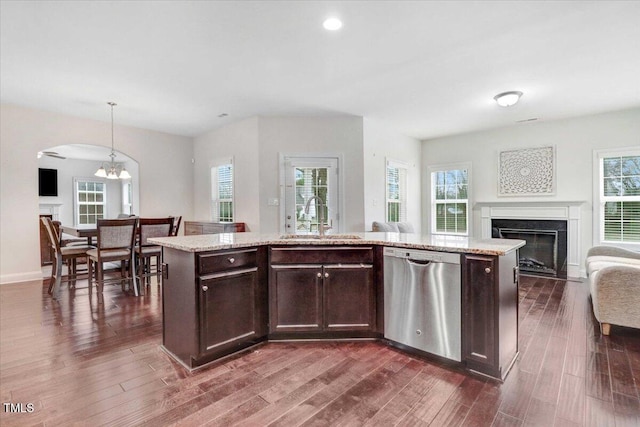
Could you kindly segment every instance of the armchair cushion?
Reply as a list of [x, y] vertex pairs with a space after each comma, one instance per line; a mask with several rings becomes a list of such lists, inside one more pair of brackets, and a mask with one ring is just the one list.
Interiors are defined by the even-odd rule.
[[372, 230], [375, 232], [392, 232], [409, 233], [413, 233], [414, 229], [411, 223], [407, 222], [386, 222], [374, 221], [372, 225]]
[[618, 264], [614, 262], [606, 262], [600, 261], [589, 264], [591, 268], [590, 281], [590, 289], [595, 317], [603, 326], [603, 334], [608, 335], [608, 326], [604, 327], [609, 324], [635, 328], [640, 328], [640, 265]]
[[590, 265], [593, 263], [603, 263], [611, 262], [617, 264], [627, 264], [640, 266], [640, 253], [629, 250], [611, 246], [595, 246], [588, 250], [586, 261], [586, 267], [587, 275], [590, 275], [592, 271], [600, 269], [601, 267]]

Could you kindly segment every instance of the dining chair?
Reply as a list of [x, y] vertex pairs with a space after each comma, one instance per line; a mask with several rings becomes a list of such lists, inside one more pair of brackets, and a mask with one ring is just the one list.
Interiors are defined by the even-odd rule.
[[94, 271], [98, 292], [102, 294], [105, 282], [104, 275], [104, 262], [120, 262], [120, 278], [110, 279], [109, 282], [120, 281], [124, 292], [126, 283], [130, 283], [135, 295], [139, 296], [139, 291], [134, 270], [134, 247], [138, 218], [129, 218], [125, 219], [97, 219], [97, 248], [87, 251], [89, 278], [89, 296], [92, 292]]
[[[54, 221], [47, 217], [42, 217], [41, 220], [46, 231], [53, 252], [54, 260], [48, 293], [52, 295], [54, 299], [57, 299], [62, 281], [69, 282], [70, 287], [74, 287], [77, 279], [79, 275], [77, 269], [77, 259], [87, 257], [87, 251], [94, 248], [93, 246], [85, 245], [61, 246], [59, 236]], [[62, 277], [62, 264], [67, 263], [68, 271], [66, 276]]]
[[[162, 257], [163, 251], [161, 246], [152, 244], [148, 242], [148, 238], [159, 237], [166, 237], [172, 235], [174, 220], [171, 216], [166, 218], [139, 218], [137, 245], [135, 249], [138, 268], [138, 275], [140, 282], [140, 287], [141, 293], [144, 293], [145, 285], [150, 284], [150, 275], [156, 273], [158, 286], [161, 282]], [[155, 271], [151, 270], [152, 264], [150, 259], [155, 258]]]
[[172, 220], [173, 221], [172, 228], [170, 236], [177, 236], [180, 227], [182, 216], [178, 216], [176, 217], [170, 217]]

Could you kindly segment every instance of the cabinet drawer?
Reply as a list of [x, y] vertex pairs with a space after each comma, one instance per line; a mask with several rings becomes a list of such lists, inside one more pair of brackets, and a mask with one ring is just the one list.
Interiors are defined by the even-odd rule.
[[233, 269], [256, 267], [257, 265], [257, 249], [253, 249], [241, 250], [237, 250], [222, 252], [199, 254], [197, 258], [198, 274], [202, 275], [224, 271], [235, 270]]
[[373, 263], [373, 248], [368, 246], [358, 247], [344, 247], [334, 246], [323, 248], [304, 246], [291, 246], [287, 247], [279, 247], [271, 248], [271, 264], [303, 264], [307, 263], [322, 264], [370, 263]]

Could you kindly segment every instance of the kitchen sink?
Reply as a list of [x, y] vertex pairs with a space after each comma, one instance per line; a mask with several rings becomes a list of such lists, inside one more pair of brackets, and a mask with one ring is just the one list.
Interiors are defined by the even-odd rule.
[[317, 235], [305, 235], [289, 234], [280, 236], [280, 239], [287, 240], [358, 240], [363, 238], [357, 235], [349, 234], [328, 234], [323, 236]]

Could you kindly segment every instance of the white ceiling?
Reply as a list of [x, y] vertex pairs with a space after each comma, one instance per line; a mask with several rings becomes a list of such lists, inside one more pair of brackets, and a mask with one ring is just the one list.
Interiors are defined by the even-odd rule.
[[[350, 1], [340, 2], [318, 1], [100, 1], [1, 1], [0, 101], [106, 121], [111, 120], [107, 101], [116, 101], [115, 123], [193, 137], [231, 122], [256, 115], [358, 115], [377, 120], [403, 133], [421, 139], [508, 125], [532, 118], [548, 120], [640, 106], [640, 1], [459, 1]], [[507, 109], [496, 106], [491, 98], [506, 89], [525, 92], [520, 104]], [[344, 22], [343, 30], [330, 34], [320, 25], [329, 14], [339, 16]]]

